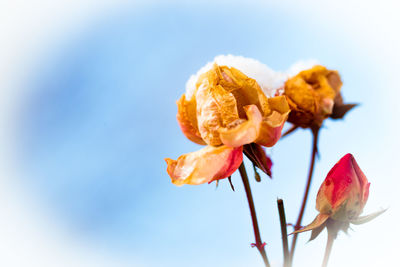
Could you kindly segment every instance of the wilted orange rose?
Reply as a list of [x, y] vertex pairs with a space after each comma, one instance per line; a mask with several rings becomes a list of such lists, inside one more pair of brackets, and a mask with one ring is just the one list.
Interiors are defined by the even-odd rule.
[[[168, 165], [167, 171], [175, 185], [190, 184], [200, 184], [228, 177], [238, 168], [242, 161], [243, 145], [254, 143], [264, 146], [272, 146], [279, 140], [283, 125], [290, 111], [285, 96], [278, 96], [268, 98], [256, 80], [247, 76], [237, 68], [214, 64], [200, 74], [190, 94], [186, 93], [177, 102], [178, 108], [177, 119], [182, 131], [188, 139], [196, 143], [208, 146], [198, 151], [182, 155], [177, 160], [165, 159]], [[255, 60], [250, 60], [248, 64], [253, 64]], [[245, 63], [247, 59], [241, 58]]]
[[292, 111], [289, 116], [288, 121], [299, 127], [308, 128], [317, 128], [321, 127], [323, 120], [330, 116], [335, 119], [342, 118], [346, 112], [355, 106], [354, 104], [344, 104], [340, 92], [342, 82], [339, 73], [333, 70], [328, 70], [325, 66], [317, 65], [309, 69], [302, 71], [295, 76], [290, 78], [285, 82], [284, 93], [288, 97], [288, 102]]
[[316, 202], [316, 208], [320, 213], [311, 224], [296, 232], [302, 232], [312, 230], [312, 234], [311, 239], [313, 239], [326, 227], [334, 232], [341, 230], [347, 231], [350, 223], [357, 224], [361, 224], [370, 221], [384, 211], [380, 211], [366, 216], [360, 216], [367, 201], [369, 193], [369, 188], [370, 184], [364, 174], [351, 154], [347, 154], [341, 158], [329, 172], [326, 178], [319, 189]]

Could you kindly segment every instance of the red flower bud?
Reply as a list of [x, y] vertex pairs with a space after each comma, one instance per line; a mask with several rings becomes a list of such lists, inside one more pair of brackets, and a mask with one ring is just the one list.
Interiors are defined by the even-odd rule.
[[373, 219], [385, 211], [383, 210], [364, 216], [360, 216], [367, 201], [369, 193], [369, 188], [370, 184], [364, 174], [351, 154], [347, 154], [341, 158], [329, 172], [326, 178], [319, 189], [316, 202], [316, 209], [320, 212], [312, 223], [300, 230], [293, 232], [296, 233], [312, 230], [311, 240], [317, 237], [323, 228], [327, 227], [329, 231], [335, 238], [339, 230], [347, 231], [350, 223], [355, 224], [360, 224], [365, 223]]
[[316, 203], [316, 209], [324, 214], [329, 214], [332, 219], [343, 221], [349, 221], [358, 217], [361, 213], [365, 205], [368, 198], [370, 184], [364, 174], [351, 154], [347, 154], [340, 159], [330, 171], [321, 186], [318, 193]]

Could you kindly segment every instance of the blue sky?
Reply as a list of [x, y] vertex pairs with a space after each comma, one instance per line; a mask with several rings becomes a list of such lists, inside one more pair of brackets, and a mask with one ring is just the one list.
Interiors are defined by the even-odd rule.
[[[344, 83], [342, 90], [345, 100], [362, 104], [341, 121], [327, 121], [321, 134], [320, 147], [321, 157], [316, 167], [313, 186], [304, 222], [309, 222], [315, 216], [314, 201], [319, 185], [335, 162], [347, 152], [352, 152], [371, 182], [371, 210], [388, 205], [391, 198], [391, 183], [396, 178], [390, 168], [385, 169], [383, 179], [380, 165], [394, 162], [398, 144], [394, 138], [397, 127], [391, 123], [395, 100], [386, 98], [389, 92], [395, 98], [396, 94], [390, 83], [396, 62], [388, 66], [381, 63], [385, 54], [377, 42], [364, 43], [365, 34], [355, 21], [348, 30], [343, 23], [324, 22], [320, 14], [312, 17], [303, 6], [300, 13], [280, 6], [247, 5], [168, 5], [164, 4], [121, 10], [98, 18], [41, 55], [29, 81], [19, 112], [16, 135], [19, 165], [23, 166], [20, 180], [38, 200], [53, 221], [78, 240], [83, 240], [101, 252], [126, 262], [124, 266], [138, 266], [130, 261], [139, 261], [148, 266], [262, 266], [256, 250], [250, 248], [253, 237], [248, 210], [239, 176], [232, 176], [237, 192], [232, 192], [226, 180], [216, 189], [214, 184], [208, 185], [175, 187], [170, 183], [163, 157], [176, 158], [180, 155], [201, 148], [184, 138], [176, 122], [176, 101], [184, 91], [186, 79], [218, 54], [232, 54], [255, 58], [277, 70], [284, 70], [297, 60], [312, 58], [341, 73]], [[268, 243], [267, 252], [274, 263], [281, 262], [280, 234], [275, 199], [282, 196], [286, 205], [288, 221], [293, 222], [296, 218], [305, 183], [310, 151], [310, 133], [301, 129], [269, 150], [274, 162], [273, 181], [264, 176], [261, 184], [251, 180], [263, 239]], [[370, 226], [355, 227], [354, 237], [341, 236], [338, 247], [364, 246], [363, 237], [368, 234], [379, 241], [378, 228], [388, 225], [394, 213], [388, 212]], [[308, 233], [299, 240], [298, 263], [319, 265], [325, 240], [322, 236], [312, 244], [306, 244]], [[335, 248], [331, 259], [343, 265], [339, 253], [343, 251]], [[310, 259], [309, 251], [320, 256]], [[391, 203], [392, 210], [397, 210], [396, 204]], [[380, 36], [380, 31], [371, 34]], [[363, 254], [358, 250], [355, 255]]]

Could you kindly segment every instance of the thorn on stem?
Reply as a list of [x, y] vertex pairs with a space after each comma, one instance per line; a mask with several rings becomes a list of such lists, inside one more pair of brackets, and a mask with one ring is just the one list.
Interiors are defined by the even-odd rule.
[[257, 247], [257, 249], [261, 250], [264, 249], [265, 245], [266, 247], [266, 243], [264, 242], [261, 244], [251, 243], [251, 246], [252, 248]]
[[254, 171], [255, 179], [257, 182], [261, 182], [261, 177], [259, 173], [258, 172], [256, 165], [253, 163], [253, 167]]
[[[297, 227], [293, 224], [291, 223], [287, 223], [288, 228], [289, 227], [292, 227], [295, 231], [300, 229], [301, 228], [303, 227], [301, 226]], [[299, 229], [296, 229], [297, 228]]]
[[228, 179], [229, 182], [231, 187], [232, 191], [235, 191], [235, 189], [233, 185], [231, 180], [231, 176], [229, 176]]

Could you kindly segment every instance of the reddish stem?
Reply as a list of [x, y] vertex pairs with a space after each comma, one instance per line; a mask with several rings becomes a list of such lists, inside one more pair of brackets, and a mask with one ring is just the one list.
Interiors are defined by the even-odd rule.
[[259, 230], [254, 203], [248, 178], [245, 168], [244, 164], [242, 163], [239, 168], [239, 170], [244, 186], [249, 206], [252, 221], [255, 238], [256, 241], [254, 245], [256, 247], [260, 253], [263, 259], [264, 263], [266, 267], [270, 267], [270, 265], [264, 248], [265, 244], [261, 240], [260, 232]]
[[[294, 227], [295, 230], [299, 230], [301, 228], [301, 224], [305, 209], [308, 197], [312, 179], [315, 162], [316, 157], [318, 150], [317, 146], [320, 127], [316, 127], [311, 129], [312, 130], [313, 140], [312, 149], [312, 153], [310, 165], [307, 182], [304, 194], [302, 203], [298, 217], [298, 218]], [[296, 232], [293, 236], [290, 253], [290, 266], [292, 265], [294, 252], [296, 247], [297, 238], [298, 234]]]

